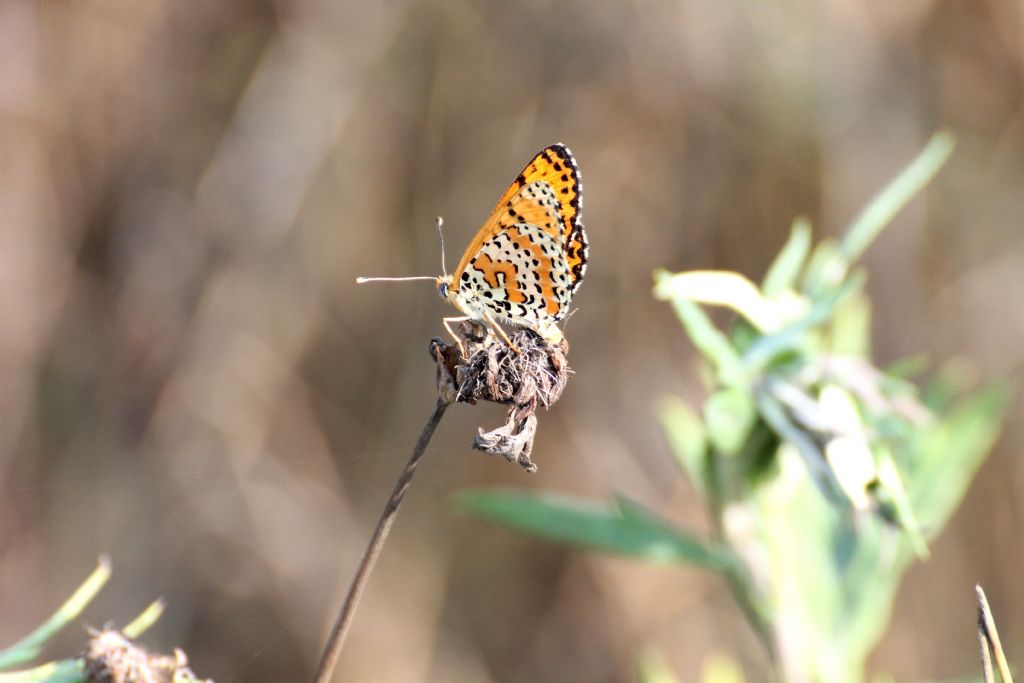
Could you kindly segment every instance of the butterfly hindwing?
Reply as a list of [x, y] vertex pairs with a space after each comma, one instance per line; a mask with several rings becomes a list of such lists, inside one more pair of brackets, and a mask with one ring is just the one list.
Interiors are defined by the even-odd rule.
[[567, 147], [560, 143], [544, 149], [534, 160], [536, 163], [541, 156], [547, 163], [538, 164], [538, 171], [553, 187], [559, 200], [559, 212], [563, 220], [563, 231], [566, 239], [565, 248], [568, 266], [572, 274], [570, 297], [578, 288], [584, 276], [589, 255], [589, 247], [581, 219], [582, 203], [582, 184], [581, 175], [574, 157]]

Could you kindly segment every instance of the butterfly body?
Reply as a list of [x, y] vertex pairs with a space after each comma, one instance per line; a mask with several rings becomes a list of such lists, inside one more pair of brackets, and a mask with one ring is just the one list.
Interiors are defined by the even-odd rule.
[[572, 296], [578, 288], [585, 273], [588, 255], [587, 238], [580, 218], [582, 187], [579, 169], [570, 151], [562, 144], [546, 147], [535, 156], [508, 188], [467, 249], [454, 273], [436, 278], [439, 295], [470, 319], [484, 322], [493, 327], [498, 323], [532, 329], [549, 341], [557, 342], [563, 337], [556, 324], [568, 315]]

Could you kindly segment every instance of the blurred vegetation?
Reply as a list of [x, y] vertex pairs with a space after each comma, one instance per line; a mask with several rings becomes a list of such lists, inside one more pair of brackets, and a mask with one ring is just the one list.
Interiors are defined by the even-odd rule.
[[155, 601], [120, 631], [107, 626], [101, 631], [92, 631], [85, 653], [19, 670], [11, 670], [37, 660], [47, 643], [60, 631], [73, 623], [109, 580], [111, 573], [109, 560], [101, 558], [99, 565], [74, 593], [50, 618], [22, 640], [0, 651], [0, 683], [79, 683], [131, 681], [165, 681], [169, 683], [208, 683], [197, 678], [187, 666], [187, 658], [179, 649], [173, 656], [153, 655], [133, 641], [151, 627], [164, 612], [163, 601]]
[[[704, 543], [621, 497], [611, 509], [536, 493], [476, 492], [462, 497], [462, 506], [476, 514], [532, 534], [654, 562], [689, 564], [721, 571], [768, 652], [779, 679], [839, 683], [865, 681], [865, 660], [886, 629], [898, 586], [910, 561], [928, 558], [927, 542], [942, 531], [997, 437], [1011, 395], [1004, 381], [973, 389], [959, 385], [954, 371], [941, 368], [918, 387], [902, 371], [877, 368], [870, 351], [870, 304], [864, 289], [866, 274], [856, 263], [867, 247], [946, 162], [954, 146], [949, 134], [936, 135], [916, 160], [865, 208], [837, 243], [826, 240], [811, 248], [810, 224], [800, 219], [759, 287], [734, 272], [656, 273], [655, 297], [670, 302], [700, 354], [710, 394], [699, 413], [679, 399], [665, 399], [660, 417], [679, 464], [705, 501], [713, 523], [713, 540]], [[739, 316], [727, 332], [721, 332], [701, 306], [727, 306]], [[710, 666], [709, 683], [737, 679], [730, 667]], [[670, 680], [649, 665], [642, 680]]]

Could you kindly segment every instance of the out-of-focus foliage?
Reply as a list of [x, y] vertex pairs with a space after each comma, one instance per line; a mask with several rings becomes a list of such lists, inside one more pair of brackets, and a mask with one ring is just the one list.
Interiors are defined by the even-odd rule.
[[74, 593], [49, 619], [20, 641], [0, 651], [0, 671], [5, 670], [31, 662], [39, 656], [44, 646], [51, 637], [80, 615], [82, 611], [102, 588], [110, 577], [109, 561], [102, 559], [97, 568]]
[[[705, 658], [703, 663], [700, 683], [742, 683], [746, 680], [740, 667], [735, 660], [725, 654], [713, 653]], [[660, 656], [649, 653], [639, 658], [636, 679], [637, 683], [679, 683], [680, 679], [673, 673]]]
[[464, 492], [459, 497], [461, 508], [478, 516], [539, 537], [560, 541], [590, 549], [630, 556], [652, 563], [688, 563], [711, 569], [722, 569], [731, 565], [735, 560], [727, 550], [713, 548], [672, 526], [624, 497], [619, 497], [614, 506], [608, 507], [588, 501], [567, 499], [563, 496], [517, 492]]
[[[704, 408], [705, 445], [678, 442], [677, 457], [708, 497], [720, 539], [744, 558], [754, 591], [742, 598], [757, 609], [762, 627], [771, 635], [781, 670], [792, 680], [862, 681], [865, 660], [885, 628], [902, 575], [912, 556], [928, 557], [926, 541], [942, 531], [995, 440], [1010, 396], [1002, 383], [974, 391], [946, 391], [943, 402], [924, 403], [912, 383], [879, 370], [872, 362], [863, 274], [855, 271], [855, 262], [895, 215], [943, 165], [953, 146], [942, 134], [866, 208], [837, 245], [825, 241], [808, 254], [808, 226], [799, 221], [760, 289], [730, 273], [657, 275], [656, 295], [671, 302], [712, 370], [712, 393]], [[696, 304], [725, 304], [742, 316], [728, 336], [716, 333], [710, 320]], [[698, 419], [676, 403], [665, 413], [667, 433], [677, 435]], [[947, 382], [942, 371], [926, 384]]]
[[[904, 571], [913, 557], [927, 558], [927, 542], [944, 528], [997, 436], [1010, 394], [1002, 383], [978, 390], [959, 388], [924, 392], [943, 400], [922, 401], [914, 384], [877, 368], [870, 355], [869, 307], [856, 261], [894, 217], [942, 167], [952, 150], [952, 138], [942, 133], [864, 211], [837, 244], [826, 241], [811, 250], [810, 225], [800, 220], [759, 288], [739, 274], [726, 272], [656, 273], [655, 296], [670, 302], [706, 365], [710, 393], [700, 416], [682, 401], [666, 400], [661, 413], [669, 439], [683, 468], [706, 499], [714, 524], [715, 542], [728, 548], [730, 561], [713, 567], [724, 573], [786, 681], [863, 682], [865, 659], [884, 631]], [[472, 511], [522, 531], [599, 550], [635, 556], [649, 561], [669, 554], [637, 550], [650, 544], [648, 525], [630, 529], [625, 509], [619, 517], [604, 511], [584, 513], [584, 504], [479, 491], [469, 500]], [[672, 554], [678, 560], [708, 567], [691, 536], [658, 522], [664, 539], [685, 539], [690, 552]], [[720, 331], [701, 306], [728, 306], [740, 316], [728, 332]], [[941, 370], [931, 384], [949, 382]]]
[[[93, 633], [88, 653], [15, 671], [10, 670], [27, 664], [39, 657], [44, 647], [58, 632], [72, 624], [109, 580], [111, 572], [109, 560], [103, 558], [96, 569], [49, 619], [20, 641], [0, 652], [0, 683], [83, 683], [88, 680], [135, 680], [134, 675], [143, 675], [136, 670], [129, 671], [122, 666], [118, 671], [120, 677], [106, 677], [90, 667], [89, 655], [93, 654], [93, 645], [105, 636], [115, 635], [126, 648], [138, 651], [138, 647], [130, 641], [145, 632], [163, 615], [164, 607], [162, 601], [156, 601], [118, 632], [110, 630]], [[185, 665], [182, 655], [164, 658], [172, 667], [164, 674], [173, 672], [173, 683], [202, 683]]]

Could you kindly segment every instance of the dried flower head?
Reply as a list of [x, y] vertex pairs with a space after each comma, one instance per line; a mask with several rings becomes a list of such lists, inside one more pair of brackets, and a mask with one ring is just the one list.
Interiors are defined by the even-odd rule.
[[213, 683], [206, 680], [197, 678], [188, 667], [187, 656], [177, 648], [172, 656], [149, 652], [139, 644], [113, 628], [93, 632], [87, 651], [83, 657], [86, 683]]
[[482, 400], [510, 406], [507, 423], [489, 432], [480, 429], [472, 447], [492, 455], [501, 455], [511, 462], [518, 462], [527, 472], [535, 472], [538, 468], [530, 459], [537, 420], [535, 413], [538, 406], [549, 408], [561, 395], [571, 373], [565, 358], [569, 346], [564, 340], [554, 345], [531, 330], [518, 328], [510, 338], [516, 349], [511, 348], [478, 323], [468, 321], [462, 323], [459, 330], [466, 352], [465, 356], [456, 344], [448, 345], [436, 337], [431, 343], [431, 353], [438, 365], [438, 391], [443, 401], [473, 403]]

